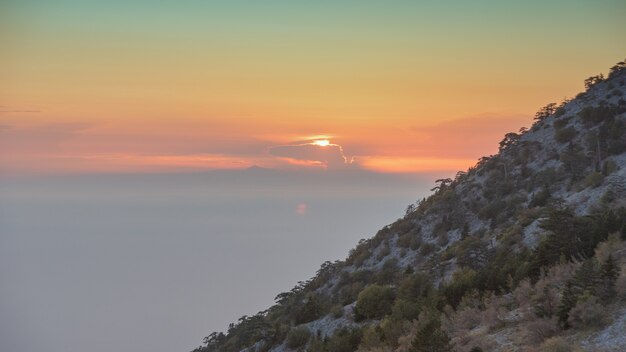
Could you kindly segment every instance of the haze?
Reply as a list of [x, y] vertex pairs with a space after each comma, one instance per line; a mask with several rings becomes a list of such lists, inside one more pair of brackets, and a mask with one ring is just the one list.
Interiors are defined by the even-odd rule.
[[623, 59], [626, 51], [625, 2], [610, 0], [580, 1], [308, 1], [158, 1], [22, 0], [0, 2], [0, 295], [0, 350], [15, 352], [131, 351], [136, 352], [190, 351], [212, 330], [222, 331], [240, 316], [254, 314], [272, 304], [275, 295], [312, 276], [323, 261], [345, 259], [351, 247], [402, 215], [407, 205], [426, 195], [438, 177], [449, 177], [474, 164], [478, 157], [495, 153], [503, 134], [530, 125], [537, 109], [582, 90], [584, 79]]
[[63, 352], [82, 351], [189, 351], [199, 345], [202, 338], [212, 331], [221, 331], [242, 315], [255, 313], [268, 307], [279, 292], [290, 290], [298, 281], [313, 275], [323, 261], [344, 258], [359, 239], [371, 236], [379, 228], [403, 214], [404, 207], [426, 193], [434, 176], [408, 177], [357, 172], [337, 173], [304, 173], [254, 169], [183, 175], [119, 175], [62, 177], [1, 182], [0, 187], [0, 298], [0, 350], [18, 352], [43, 350]]

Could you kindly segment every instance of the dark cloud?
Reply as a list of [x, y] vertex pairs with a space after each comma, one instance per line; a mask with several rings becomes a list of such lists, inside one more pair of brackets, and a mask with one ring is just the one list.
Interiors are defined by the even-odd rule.
[[293, 159], [303, 161], [317, 162], [321, 164], [325, 165], [329, 168], [343, 168], [352, 165], [352, 160], [346, 157], [341, 146], [335, 144], [331, 144], [327, 146], [321, 146], [309, 143], [304, 144], [275, 146], [269, 149], [270, 154], [274, 156]]

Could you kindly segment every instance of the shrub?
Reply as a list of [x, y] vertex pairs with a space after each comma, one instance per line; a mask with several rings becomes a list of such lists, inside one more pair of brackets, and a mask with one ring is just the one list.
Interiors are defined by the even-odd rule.
[[361, 341], [362, 334], [359, 329], [354, 329], [342, 328], [336, 332], [327, 340], [326, 347], [326, 352], [352, 352], [356, 350]]
[[312, 335], [307, 327], [296, 327], [291, 330], [288, 334], [286, 340], [286, 345], [291, 349], [298, 349], [306, 345]]
[[460, 352], [477, 352], [496, 351], [500, 345], [492, 338], [483, 334], [466, 334], [462, 335], [455, 345], [455, 351]]
[[618, 278], [615, 285], [616, 287], [617, 298], [623, 301], [626, 300], [626, 272], [622, 272], [622, 273]]
[[533, 194], [532, 198], [528, 205], [528, 208], [541, 207], [546, 206], [551, 197], [551, 194], [548, 188], [549, 187], [545, 187]]
[[332, 317], [337, 319], [341, 318], [344, 314], [344, 309], [342, 305], [335, 305], [331, 307], [330, 312], [330, 313]]
[[454, 307], [458, 305], [463, 297], [466, 293], [480, 285], [479, 275], [476, 271], [467, 268], [463, 268], [454, 272], [451, 280], [440, 288], [440, 292], [445, 298], [448, 303]]
[[357, 282], [351, 283], [341, 288], [339, 296], [340, 296], [341, 303], [345, 305], [349, 304], [353, 302], [357, 299], [358, 295], [364, 287], [364, 282]]
[[505, 319], [506, 313], [507, 313], [503, 306], [503, 300], [502, 298], [492, 293], [485, 298], [483, 303], [485, 308], [482, 314], [482, 324], [490, 330], [503, 326]]
[[421, 298], [426, 296], [430, 290], [431, 286], [430, 279], [427, 274], [421, 272], [417, 272], [408, 277], [404, 278], [399, 284], [398, 293], [399, 298], [408, 300], [412, 301], [416, 301]]
[[582, 109], [580, 113], [580, 116], [587, 126], [588, 127], [595, 125], [599, 123], [604, 120], [612, 118], [616, 113], [615, 107], [607, 106], [603, 106], [593, 107], [589, 106]]
[[391, 319], [388, 317], [381, 322], [380, 327], [384, 340], [389, 346], [394, 347], [398, 347], [398, 340], [406, 333], [410, 330], [411, 324], [406, 320], [399, 320]]
[[386, 243], [385, 243], [380, 250], [377, 256], [377, 260], [381, 260], [385, 257], [389, 255], [391, 252], [389, 245]]
[[603, 163], [602, 168], [602, 173], [605, 177], [606, 176], [618, 170], [619, 168], [615, 162], [616, 161], [611, 160], [607, 160]]
[[568, 128], [557, 129], [555, 132], [555, 138], [557, 142], [562, 143], [570, 142], [576, 134], [576, 130], [572, 127], [566, 127]]
[[448, 234], [447, 231], [440, 231], [437, 236], [437, 241], [438, 245], [442, 247], [448, 244], [449, 240]]
[[559, 157], [560, 161], [562, 162], [562, 166], [566, 173], [568, 173], [572, 175], [573, 180], [577, 180], [581, 179], [584, 175], [584, 171], [593, 163], [591, 159], [583, 153], [580, 147], [575, 146], [571, 143], [566, 149]]
[[450, 338], [447, 334], [441, 327], [440, 319], [432, 318], [427, 321], [419, 328], [413, 341], [411, 351], [414, 352], [444, 352], [453, 351], [453, 349]]
[[357, 246], [351, 250], [347, 259], [346, 260], [346, 264], [349, 265], [361, 266], [366, 259], [369, 258], [370, 254], [371, 254], [366, 240], [361, 240]]
[[324, 343], [322, 339], [316, 336], [313, 336], [309, 343], [309, 344], [306, 351], [309, 352], [326, 352], [325, 344]]
[[591, 327], [598, 328], [607, 324], [607, 311], [603, 305], [599, 301], [598, 297], [591, 295], [587, 293], [578, 299], [576, 306], [570, 311], [568, 321], [569, 325], [575, 328], [587, 328]]
[[580, 349], [575, 347], [561, 337], [551, 337], [543, 342], [540, 347], [540, 350], [546, 352], [572, 352], [583, 351]]
[[457, 309], [456, 314], [454, 314], [451, 320], [451, 326], [454, 330], [458, 331], [467, 330], [471, 330], [475, 328], [480, 325], [481, 321], [481, 313], [478, 308], [474, 307], [465, 306]]
[[385, 315], [390, 313], [395, 299], [395, 294], [392, 288], [388, 286], [372, 285], [365, 288], [358, 296], [355, 312], [357, 318], [374, 319], [381, 318]]
[[390, 258], [385, 261], [381, 269], [374, 276], [374, 281], [379, 284], [383, 285], [390, 284], [395, 281], [396, 277], [398, 273], [398, 260], [395, 258]]
[[556, 129], [560, 129], [564, 127], [568, 124], [570, 120], [568, 119], [558, 119], [560, 120], [555, 120], [554, 125], [554, 126]]
[[402, 299], [397, 299], [395, 303], [392, 308], [391, 316], [393, 320], [411, 320], [419, 318], [420, 308], [417, 303]]
[[409, 248], [411, 244], [412, 238], [412, 232], [408, 232], [399, 236], [397, 241], [396, 243], [398, 247], [403, 248]]
[[531, 321], [524, 326], [525, 338], [531, 343], [539, 343], [543, 341], [547, 338], [554, 336], [559, 330], [558, 324], [555, 320], [551, 319], [540, 318], [535, 320]]
[[419, 249], [422, 244], [422, 240], [420, 236], [415, 236], [411, 238], [410, 247], [410, 249], [415, 250]]
[[306, 299], [303, 305], [296, 309], [294, 316], [294, 320], [296, 324], [300, 324], [309, 322], [317, 319], [323, 316], [328, 312], [329, 306], [328, 298], [329, 297], [315, 294], [310, 294]]
[[379, 327], [371, 325], [364, 329], [362, 336], [361, 341], [358, 348], [358, 351], [377, 351], [382, 350], [384, 344], [382, 335]]
[[590, 187], [595, 188], [599, 186], [602, 182], [604, 177], [602, 173], [596, 172], [591, 172], [583, 181], [583, 187], [586, 188]]
[[433, 252], [435, 249], [436, 248], [434, 244], [427, 242], [420, 247], [420, 254], [424, 256], [426, 256]]

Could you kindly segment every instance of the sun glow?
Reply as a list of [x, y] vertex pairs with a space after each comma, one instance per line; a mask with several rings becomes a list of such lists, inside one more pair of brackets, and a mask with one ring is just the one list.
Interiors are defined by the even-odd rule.
[[312, 144], [318, 146], [325, 147], [330, 145], [330, 141], [327, 139], [323, 139], [321, 140], [316, 140], [311, 143]]

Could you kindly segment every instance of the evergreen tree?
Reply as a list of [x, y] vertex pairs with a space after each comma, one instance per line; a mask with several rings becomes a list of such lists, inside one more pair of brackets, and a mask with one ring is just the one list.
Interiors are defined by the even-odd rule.
[[616, 293], [615, 288], [615, 284], [619, 275], [619, 269], [616, 265], [612, 255], [609, 255], [606, 261], [602, 265], [600, 274], [601, 278], [601, 285], [599, 295], [601, 299], [605, 301], [609, 300], [614, 297]]
[[569, 313], [573, 307], [577, 304], [577, 295], [574, 290], [571, 282], [567, 282], [567, 283], [562, 293], [562, 297], [559, 305], [557, 309], [557, 316], [559, 321], [565, 329], [568, 327], [568, 323]]
[[[565, 329], [569, 327], [568, 320], [571, 309], [575, 307], [579, 299], [583, 294], [592, 295], [597, 295], [602, 292], [603, 283], [602, 272], [598, 271], [596, 260], [593, 258], [584, 261], [576, 271], [573, 278], [567, 282], [562, 294], [560, 303], [557, 309], [557, 316], [559, 321]], [[614, 269], [608, 268], [608, 271], [610, 272]]]
[[411, 347], [410, 352], [449, 352], [453, 350], [449, 337], [446, 332], [442, 330], [440, 320], [436, 318], [431, 318], [418, 330]]
[[582, 264], [577, 270], [574, 276], [572, 284], [575, 292], [577, 296], [587, 291], [592, 294], [596, 294], [599, 287], [601, 279], [598, 271], [595, 258], [585, 260]]

